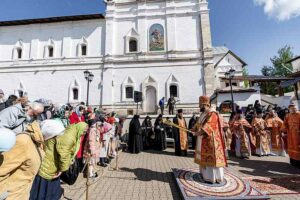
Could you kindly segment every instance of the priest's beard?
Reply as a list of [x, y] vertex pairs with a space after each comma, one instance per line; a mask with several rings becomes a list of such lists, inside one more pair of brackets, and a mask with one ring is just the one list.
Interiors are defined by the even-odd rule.
[[200, 110], [200, 112], [205, 112], [205, 107], [202, 107]]

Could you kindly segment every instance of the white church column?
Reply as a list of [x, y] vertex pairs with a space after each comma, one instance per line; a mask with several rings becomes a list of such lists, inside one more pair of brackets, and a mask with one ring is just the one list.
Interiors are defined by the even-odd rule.
[[31, 40], [30, 51], [30, 59], [38, 59], [38, 53], [39, 43], [39, 39], [33, 39]]
[[208, 5], [207, 0], [200, 0], [200, 21], [201, 33], [202, 43], [203, 55], [202, 53], [204, 64], [204, 73], [205, 91], [206, 89], [205, 93], [209, 96], [213, 94], [215, 88], [214, 83], [214, 72], [213, 59], [213, 55], [211, 37], [210, 23]]
[[146, 17], [145, 18], [146, 12], [146, 2], [140, 2], [142, 3], [138, 4], [138, 9], [141, 9], [141, 11], [139, 11], [139, 14], [137, 22], [137, 30], [140, 36], [140, 51], [145, 53], [146, 51], [147, 53], [148, 42], [147, 44], [148, 38], [148, 31]]
[[102, 104], [105, 108], [105, 106], [109, 106], [113, 105], [113, 89], [114, 85], [113, 76], [113, 70], [112, 65], [108, 64], [106, 64], [104, 70], [102, 84], [102, 90], [103, 88], [102, 95]]
[[178, 50], [176, 48], [176, 23], [175, 4], [174, 0], [167, 2], [166, 5], [166, 15], [167, 13], [166, 19], [167, 23], [166, 24], [166, 29], [165, 31], [167, 39], [167, 47], [168, 51], [174, 51]]
[[105, 53], [106, 57], [108, 55], [110, 56], [114, 54], [115, 32], [114, 29], [114, 11], [115, 7], [113, 2], [107, 2], [106, 18], [106, 25], [105, 30], [106, 28], [105, 39]]

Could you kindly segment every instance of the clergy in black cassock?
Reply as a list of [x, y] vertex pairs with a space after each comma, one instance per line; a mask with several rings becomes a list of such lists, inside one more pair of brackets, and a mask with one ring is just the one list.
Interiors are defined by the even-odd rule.
[[[197, 121], [197, 120], [195, 115], [193, 115], [189, 122], [188, 129], [191, 129], [189, 130], [193, 129]], [[195, 149], [196, 145], [197, 136], [193, 136], [190, 132], [189, 134], [192, 139], [192, 149]]]
[[139, 117], [138, 115], [135, 115], [131, 121], [129, 125], [129, 134], [128, 145], [128, 149], [130, 153], [138, 153], [143, 150], [142, 133], [141, 124], [140, 126]]
[[[188, 144], [188, 139], [187, 132], [183, 130], [173, 127], [173, 133], [175, 144], [175, 155], [180, 156], [187, 156]], [[173, 123], [174, 123], [182, 127], [187, 128], [186, 122], [183, 116], [183, 110], [179, 108], [177, 116], [173, 119]]]

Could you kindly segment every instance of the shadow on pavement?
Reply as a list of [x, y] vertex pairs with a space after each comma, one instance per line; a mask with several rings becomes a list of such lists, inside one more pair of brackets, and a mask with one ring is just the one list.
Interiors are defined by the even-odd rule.
[[233, 157], [231, 157], [230, 160], [238, 163], [230, 163], [229, 165], [235, 166], [239, 166], [241, 168], [248, 168], [253, 170], [254, 171], [249, 171], [241, 169], [239, 170], [238, 171], [244, 174], [245, 174], [253, 176], [258, 176], [271, 177], [283, 175], [300, 175], [300, 170], [293, 166], [288, 163], [282, 162], [278, 162], [262, 160], [244, 160]]
[[147, 182], [155, 180], [157, 181], [169, 183], [171, 190], [173, 198], [174, 199], [181, 199], [181, 197], [178, 189], [172, 172], [158, 172], [147, 169], [141, 168], [132, 169], [124, 167], [119, 169], [122, 171], [129, 172], [134, 173], [134, 174], [137, 178], [137, 180], [141, 181], [145, 181]]
[[[237, 171], [243, 174], [251, 176], [252, 181], [257, 184], [261, 185], [262, 188], [266, 188], [267, 190], [272, 192], [275, 186], [277, 189], [274, 190], [282, 190], [281, 187], [287, 189], [291, 191], [300, 192], [300, 187], [299, 189], [300, 181], [300, 169], [297, 168], [285, 162], [281, 162], [262, 160], [244, 160], [233, 157], [231, 157], [230, 160], [236, 163], [230, 163], [229, 166], [233, 166], [232, 169]], [[274, 191], [274, 193], [279, 192], [281, 191]], [[249, 169], [242, 169], [247, 168]], [[278, 188], [276, 186], [280, 187]]]
[[[145, 153], [156, 154], [165, 155], [172, 156], [176, 156], [174, 151], [171, 151], [171, 148], [167, 148], [169, 149], [163, 151], [153, 150], [148, 150], [142, 151]], [[194, 156], [194, 151], [192, 150], [188, 150], [188, 156], [186, 157], [191, 158], [195, 157]]]

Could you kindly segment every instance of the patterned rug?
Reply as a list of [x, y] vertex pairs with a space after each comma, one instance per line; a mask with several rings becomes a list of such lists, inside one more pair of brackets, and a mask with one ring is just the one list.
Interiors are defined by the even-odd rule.
[[300, 176], [283, 176], [279, 177], [274, 177], [270, 178], [266, 177], [246, 177], [242, 179], [249, 181], [251, 185], [252, 186], [264, 192], [269, 195], [273, 195], [294, 194], [300, 194]]
[[225, 179], [223, 183], [219, 184], [210, 184], [204, 183], [202, 177], [199, 173], [199, 169], [183, 169], [172, 169], [177, 183], [180, 189], [182, 195], [185, 200], [196, 200], [219, 199], [249, 199], [253, 200], [258, 199], [268, 199], [270, 198], [259, 190], [249, 184], [249, 182], [243, 180], [231, 173], [227, 170], [225, 170]]

